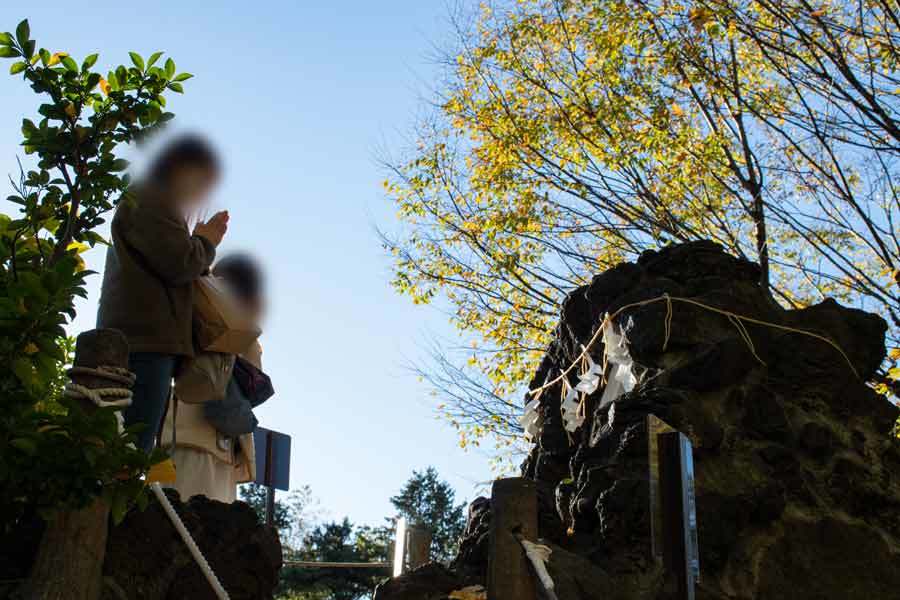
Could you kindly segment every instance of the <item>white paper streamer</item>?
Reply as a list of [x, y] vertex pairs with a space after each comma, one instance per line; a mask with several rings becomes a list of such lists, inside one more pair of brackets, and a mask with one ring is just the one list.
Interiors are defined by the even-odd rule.
[[579, 394], [591, 395], [597, 390], [601, 383], [605, 364], [609, 366], [609, 373], [600, 403], [601, 408], [614, 401], [623, 394], [632, 390], [638, 383], [633, 371], [633, 362], [628, 347], [628, 341], [618, 326], [608, 319], [604, 319], [603, 339], [605, 356], [603, 364], [596, 364], [583, 346], [583, 356], [587, 364], [586, 368], [579, 376], [579, 381], [573, 388], [565, 378], [562, 382], [563, 398], [561, 402], [561, 412], [565, 429], [571, 433], [583, 424], [584, 416], [579, 414]]
[[540, 429], [542, 421], [539, 411], [540, 401], [540, 396], [530, 401], [525, 408], [525, 414], [519, 420], [520, 425], [522, 426], [525, 432], [526, 439], [530, 441], [535, 438]]
[[567, 380], [563, 378], [563, 383], [564, 397], [561, 404], [561, 409], [564, 427], [567, 431], [572, 432], [576, 430], [582, 423], [584, 419], [578, 415], [579, 404], [579, 393], [576, 388], [571, 387]]
[[603, 339], [607, 361], [611, 368], [610, 376], [600, 402], [601, 407], [611, 403], [623, 394], [632, 390], [637, 385], [637, 379], [633, 372], [633, 361], [630, 354], [626, 337], [621, 333], [620, 328], [608, 319], [604, 328]]

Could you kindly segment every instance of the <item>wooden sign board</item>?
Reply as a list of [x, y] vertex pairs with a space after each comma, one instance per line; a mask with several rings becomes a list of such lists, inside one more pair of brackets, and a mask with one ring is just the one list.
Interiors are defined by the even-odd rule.
[[667, 572], [675, 581], [679, 599], [693, 600], [699, 576], [699, 553], [695, 496], [695, 482], [691, 443], [686, 436], [677, 431], [658, 434], [659, 464], [660, 470], [659, 489], [662, 508], [662, 533], [664, 564]]
[[290, 462], [291, 440], [289, 435], [277, 432], [258, 426], [254, 433], [255, 454], [256, 462], [256, 476], [255, 483], [285, 491], [290, 490]]

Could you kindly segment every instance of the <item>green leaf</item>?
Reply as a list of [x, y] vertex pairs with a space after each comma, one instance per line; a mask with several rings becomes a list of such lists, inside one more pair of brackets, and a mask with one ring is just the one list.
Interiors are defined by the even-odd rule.
[[172, 78], [175, 74], [176, 68], [175, 62], [170, 58], [168, 58], [165, 63], [165, 71], [168, 78]]
[[183, 87], [180, 83], [175, 82], [171, 83], [166, 87], [177, 93], [182, 93], [184, 92]]
[[133, 63], [138, 70], [142, 72], [144, 71], [144, 62], [142, 58], [138, 53], [134, 52], [129, 52], [129, 55]]
[[9, 46], [12, 42], [12, 37], [9, 33], [5, 32], [0, 32], [0, 45]]
[[108, 246], [110, 245], [109, 241], [105, 239], [102, 235], [94, 231], [88, 231], [83, 234], [85, 239], [92, 247], [98, 244]]
[[12, 362], [12, 371], [24, 386], [29, 387], [31, 386], [33, 378], [33, 372], [31, 363], [27, 358], [19, 357]]
[[147, 67], [148, 69], [154, 65], [162, 55], [164, 53], [162, 52], [154, 52], [149, 58], [147, 62]]
[[23, 49], [26, 57], [30, 59], [34, 56], [35, 48], [35, 40], [30, 40], [24, 44]]
[[79, 70], [77, 63], [71, 57], [67, 56], [61, 59], [63, 65], [68, 71], [77, 73]]
[[98, 58], [98, 54], [95, 53], [90, 55], [85, 58], [82, 64], [82, 71], [88, 71], [97, 62]]
[[16, 29], [16, 38], [20, 46], [24, 48], [29, 41], [30, 35], [30, 28], [27, 18], [19, 23]]
[[51, 54], [46, 48], [41, 48], [38, 53], [42, 64], [46, 67], [51, 59]]
[[114, 494], [110, 510], [113, 522], [116, 525], [120, 524], [126, 515], [128, 507], [128, 498], [124, 492], [117, 490]]
[[25, 62], [21, 61], [12, 64], [9, 71], [12, 76], [26, 70], [29, 65]]
[[8, 58], [21, 56], [20, 52], [14, 48], [9, 46], [0, 46], [0, 58]]
[[31, 456], [35, 454], [37, 450], [37, 446], [33, 440], [28, 438], [15, 438], [10, 440], [9, 444], [14, 447]]
[[194, 75], [190, 73], [182, 73], [178, 75], [172, 80], [175, 82], [181, 82], [189, 79], [194, 77]]

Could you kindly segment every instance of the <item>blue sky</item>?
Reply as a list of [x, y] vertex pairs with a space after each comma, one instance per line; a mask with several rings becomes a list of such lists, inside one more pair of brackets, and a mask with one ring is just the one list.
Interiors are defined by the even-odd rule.
[[[446, 3], [437, 0], [201, 2], [197, 1], [125, 3], [97, 0], [77, 4], [48, 1], [0, 8], [0, 30], [11, 30], [26, 16], [39, 46], [68, 51], [77, 59], [99, 50], [101, 67], [128, 61], [127, 51], [167, 51], [182, 70], [196, 74], [183, 96], [172, 95], [168, 108], [177, 114], [176, 127], [208, 133], [220, 147], [229, 166], [214, 205], [230, 210], [232, 219], [222, 251], [252, 249], [269, 265], [272, 307], [263, 338], [264, 360], [279, 394], [258, 411], [261, 424], [293, 436], [292, 484], [309, 484], [328, 516], [375, 524], [391, 512], [388, 501], [413, 470], [433, 465], [455, 486], [459, 497], [471, 500], [491, 474], [486, 455], [459, 450], [454, 433], [436, 418], [427, 388], [405, 372], [404, 363], [419, 354], [424, 335], [451, 335], [444, 315], [399, 297], [389, 288], [390, 263], [379, 245], [374, 226], [392, 227], [393, 211], [381, 192], [382, 173], [375, 160], [381, 148], [401, 151], [429, 85], [436, 80], [438, 69], [428, 57], [449, 38]], [[0, 173], [14, 173], [21, 117], [34, 112], [38, 100], [23, 82], [6, 75], [5, 60], [0, 79], [0, 137], [7, 151], [0, 153]], [[91, 280], [90, 300], [82, 305], [72, 331], [92, 328], [100, 277]], [[90, 267], [102, 268], [102, 252], [90, 253]]]

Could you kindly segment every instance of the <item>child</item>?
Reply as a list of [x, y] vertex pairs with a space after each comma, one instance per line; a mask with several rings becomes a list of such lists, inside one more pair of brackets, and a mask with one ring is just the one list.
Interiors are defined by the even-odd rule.
[[[184, 501], [197, 494], [228, 503], [235, 502], [237, 484], [252, 481], [255, 477], [255, 457], [252, 433], [233, 437], [220, 433], [205, 417], [203, 402], [209, 398], [187, 398], [176, 380], [177, 407], [170, 403], [161, 440], [164, 445], [171, 445], [173, 430], [175, 434], [175, 449], [170, 449], [176, 470], [175, 486]], [[213, 270], [214, 275], [223, 279], [235, 296], [240, 306], [252, 321], [259, 323], [264, 312], [262, 271], [253, 259], [243, 254], [235, 254], [220, 260]], [[239, 356], [261, 369], [261, 348], [257, 341]]]
[[205, 223], [198, 223], [191, 233], [188, 224], [190, 216], [200, 212], [220, 174], [219, 159], [207, 142], [195, 136], [184, 136], [173, 141], [164, 148], [153, 163], [147, 177], [120, 201], [111, 225], [113, 244], [107, 254], [98, 315], [98, 327], [120, 329], [126, 336], [130, 346], [129, 369], [136, 374], [132, 403], [124, 413], [125, 425], [146, 424], [138, 436], [138, 446], [145, 451], [151, 450], [162, 419], [178, 360], [193, 355], [192, 326], [193, 282], [208, 270], [227, 228], [228, 214], [220, 211]]

